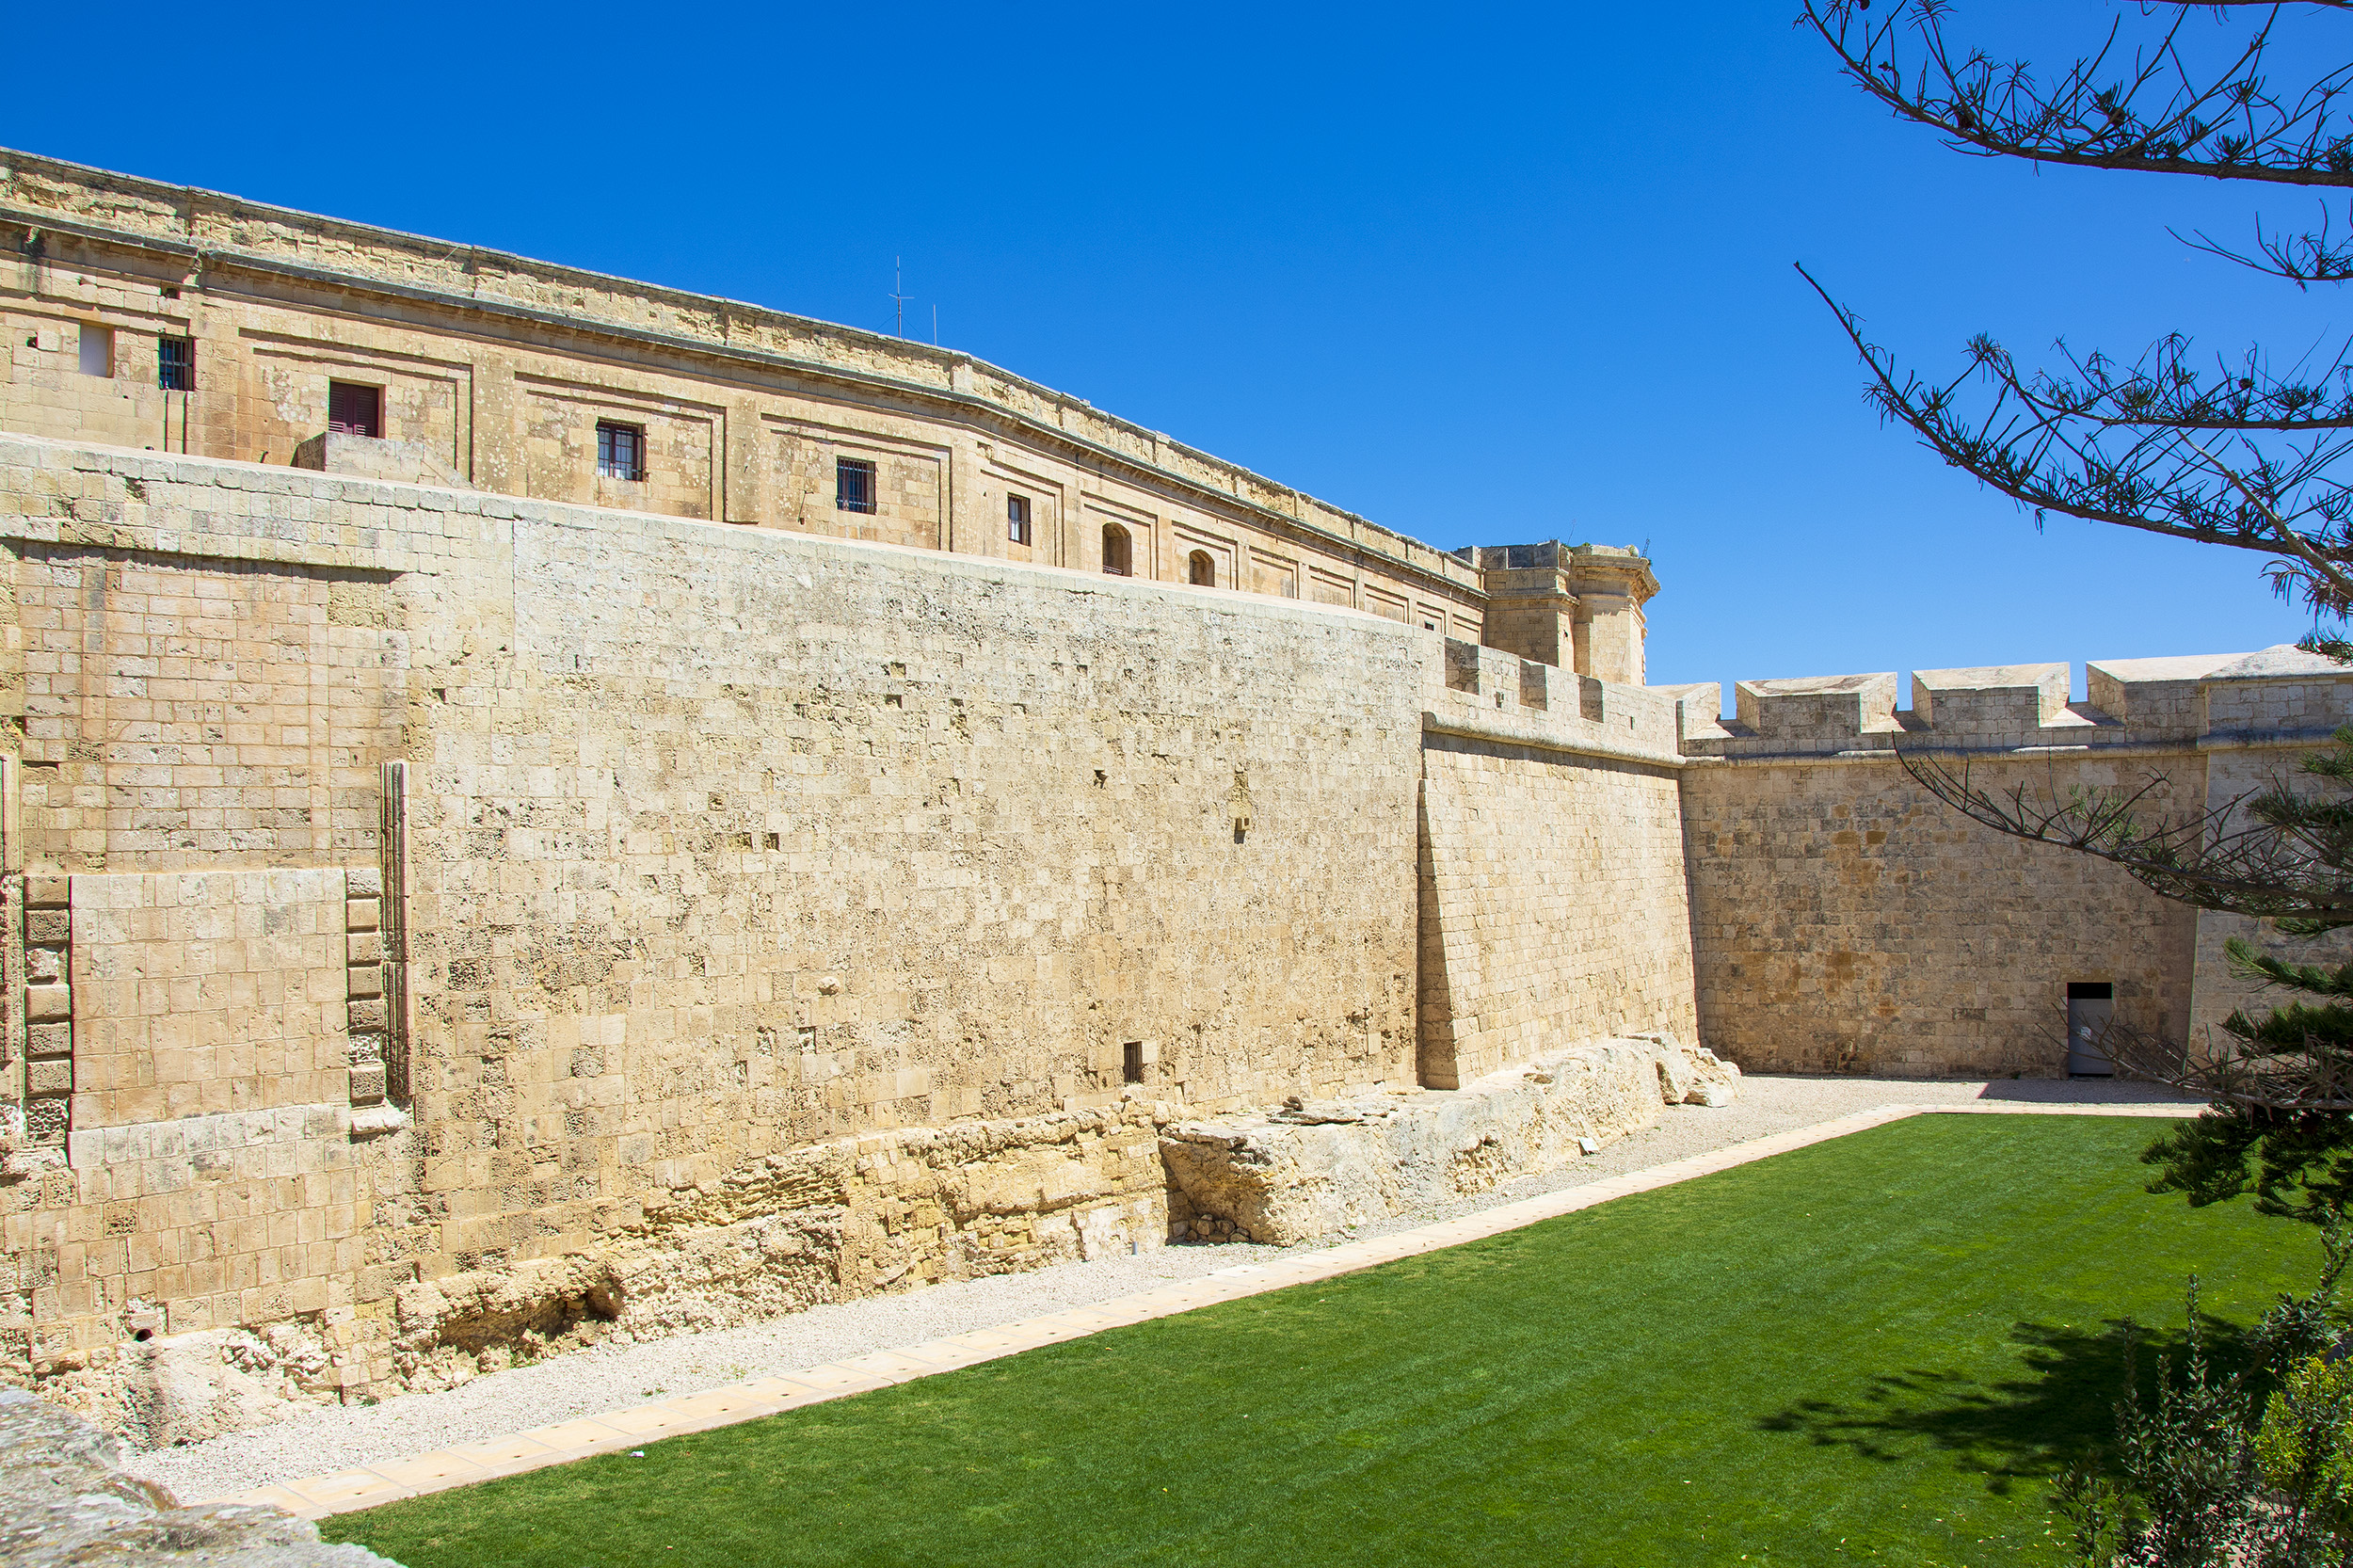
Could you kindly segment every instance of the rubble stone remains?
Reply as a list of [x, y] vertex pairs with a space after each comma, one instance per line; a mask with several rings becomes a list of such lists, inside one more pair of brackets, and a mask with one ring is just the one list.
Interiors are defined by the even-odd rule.
[[2123, 1023], [2187, 1044], [2241, 1000], [2219, 951], [2246, 923], [2167, 904], [2106, 865], [1981, 833], [1913, 787], [1893, 748], [1908, 733], [2038, 788], [2166, 780], [2184, 804], [2230, 801], [2345, 721], [2353, 677], [2298, 651], [2092, 662], [2080, 701], [2064, 663], [1914, 673], [1907, 710], [1893, 674], [1739, 682], [1729, 721], [1718, 687], [1644, 685], [1650, 563], [1632, 550], [1553, 541], [1441, 552], [950, 349], [20, 153], [0, 152], [0, 1378], [146, 1444], [199, 1439], [314, 1404], [430, 1388], [607, 1336], [656, 1336], [947, 1280], [1215, 1237], [1289, 1242], [1546, 1168], [1758, 1071], [1983, 1077], [2062, 1075], [2068, 988], [2105, 987]]
[[0, 1560], [19, 1568], [67, 1568], [74, 1564], [203, 1563], [223, 1568], [386, 1568], [388, 1560], [358, 1545], [323, 1544], [315, 1524], [266, 1504], [216, 1503], [184, 1507], [168, 1492], [125, 1472], [126, 1440], [18, 1388], [0, 1388]]

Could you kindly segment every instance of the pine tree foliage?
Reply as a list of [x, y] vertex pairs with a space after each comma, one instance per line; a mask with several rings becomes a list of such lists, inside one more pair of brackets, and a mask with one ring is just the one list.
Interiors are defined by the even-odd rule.
[[[1975, 337], [1956, 373], [1922, 376], [1866, 338], [1860, 316], [1808, 274], [1869, 369], [1871, 401], [1945, 459], [2041, 517], [2053, 513], [2266, 553], [2275, 588], [2334, 619], [2353, 608], [2353, 496], [2343, 461], [2353, 440], [2353, 359], [2346, 351], [2278, 360], [2260, 346], [2208, 356], [2178, 333], [2126, 356], [2057, 345], [2053, 366], [2026, 369], [1993, 337]], [[2304, 287], [2353, 280], [2353, 204], [2341, 223], [2327, 204], [2329, 191], [2353, 188], [2353, 128], [2346, 117], [2353, 65], [2311, 69], [2314, 40], [2297, 13], [2326, 17], [2353, 9], [2353, 0], [2140, 5], [2115, 18], [2102, 47], [2051, 74], [1948, 40], [1951, 0], [1807, 0], [1799, 22], [1827, 42], [1850, 80], [1900, 119], [1938, 131], [1957, 152], [2044, 163], [2316, 188], [2323, 204], [2311, 226], [2281, 232], [2257, 224], [2249, 245], [2233, 248], [2199, 233], [2185, 242]]]
[[[2030, 368], [1981, 334], [1951, 375], [1925, 377], [1867, 339], [1859, 314], [1807, 273], [1864, 361], [1869, 402], [1946, 461], [2042, 518], [2053, 513], [2263, 553], [2273, 588], [2313, 611], [2313, 649], [2353, 663], [2345, 628], [2353, 596], [2353, 350], [2278, 360], [2260, 345], [2207, 356], [2180, 333], [2122, 356], [2056, 345], [2050, 364]], [[2304, 289], [2353, 280], [2353, 204], [2339, 220], [2328, 204], [2353, 188], [2353, 33], [2339, 33], [2353, 0], [2143, 2], [2116, 8], [2097, 47], [2050, 71], [1953, 40], [1954, 0], [1805, 0], [1797, 24], [1819, 36], [1851, 82], [1899, 120], [1928, 128], [1962, 154], [2309, 190], [2323, 205], [2312, 226], [2282, 232], [2257, 225], [2250, 245], [2233, 248], [2201, 232], [2184, 242]], [[2290, 936], [2316, 936], [2353, 924], [2353, 728], [2286, 780], [2218, 805], [2180, 801], [2162, 773], [2119, 789], [1982, 783], [1968, 758], [1899, 744], [1911, 775], [1945, 803], [1989, 828], [2105, 858], [2169, 899], [2273, 922]], [[2234, 941], [2228, 962], [2286, 1000], [2266, 1015], [2235, 1014], [2212, 1039], [2169, 1046], [2115, 1024], [2103, 1044], [2121, 1067], [2207, 1095], [2217, 1109], [2162, 1143], [2158, 1184], [2205, 1203], [2251, 1192], [2265, 1208], [2303, 1213], [2353, 1199], [2353, 971], [2286, 961]]]

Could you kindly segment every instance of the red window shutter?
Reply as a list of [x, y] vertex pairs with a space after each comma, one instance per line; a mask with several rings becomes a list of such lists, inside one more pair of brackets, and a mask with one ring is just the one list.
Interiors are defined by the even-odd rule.
[[330, 432], [376, 438], [381, 435], [381, 388], [340, 383], [329, 383], [328, 428]]

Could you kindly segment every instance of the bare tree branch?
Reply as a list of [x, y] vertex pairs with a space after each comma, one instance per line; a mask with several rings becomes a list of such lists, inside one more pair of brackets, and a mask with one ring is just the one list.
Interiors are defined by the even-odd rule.
[[[2353, 66], [2327, 72], [2297, 91], [2275, 92], [2264, 74], [2282, 6], [2266, 5], [2265, 19], [2226, 63], [2212, 71], [2196, 71], [2181, 52], [2181, 32], [2201, 5], [2171, 5], [2177, 15], [2153, 44], [2135, 50], [2128, 64], [2120, 58], [2121, 20], [2097, 53], [2074, 59], [2056, 80], [2045, 84], [2023, 62], [1999, 63], [1979, 48], [1957, 55], [1942, 34], [1947, 0], [1898, 0], [1873, 17], [1867, 0], [1805, 0], [1801, 21], [1824, 39], [1856, 84], [1899, 117], [1942, 131], [1957, 150], [1979, 155], [2021, 157], [2039, 162], [2303, 185], [2353, 185], [2353, 142], [2338, 115], [2338, 101], [2353, 79]], [[2319, 10], [2348, 9], [2329, 0], [2309, 0]]]
[[[2324, 200], [2316, 228], [2300, 232], [2268, 232], [2258, 216], [2252, 249], [2242, 249], [2223, 245], [2201, 231], [2190, 236], [2173, 235], [2191, 248], [2297, 283], [2298, 287], [2353, 280], [2353, 234], [2340, 240], [2335, 234], [2333, 222]], [[2353, 8], [2353, 0], [2345, 0], [2348, 8]]]
[[[2207, 375], [2191, 364], [2188, 340], [2168, 337], [2131, 364], [2062, 351], [2070, 373], [2025, 375], [1999, 344], [1982, 336], [1969, 344], [1970, 362], [1954, 379], [1937, 384], [1898, 369], [1890, 353], [1866, 340], [1859, 319], [1801, 265], [1797, 269], [1831, 309], [1870, 374], [1866, 395], [1885, 419], [1905, 424], [1945, 460], [2041, 516], [2051, 512], [2166, 536], [2289, 557], [2271, 570], [2275, 588], [2332, 615], [2353, 604], [2353, 488], [2337, 476], [2340, 461], [2353, 451], [2353, 353], [2340, 351], [2323, 365], [2274, 373], [2257, 350]], [[1970, 412], [1966, 389], [1978, 376], [1991, 395]]]
[[2220, 806], [2183, 810], [2170, 808], [2171, 780], [2158, 772], [2129, 788], [2060, 787], [2053, 762], [2041, 794], [2025, 782], [1990, 788], [1977, 781], [1975, 760], [1917, 746], [1898, 746], [1898, 759], [1911, 776], [1944, 804], [1996, 832], [2107, 859], [2162, 896], [2210, 909], [2326, 929], [2353, 924], [2353, 832], [2330, 834], [2271, 808], [2281, 801], [2300, 801], [2281, 783], [2233, 798]]

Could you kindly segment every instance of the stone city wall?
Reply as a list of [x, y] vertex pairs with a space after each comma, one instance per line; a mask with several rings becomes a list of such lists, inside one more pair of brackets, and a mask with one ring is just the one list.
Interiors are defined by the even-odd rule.
[[1418, 824], [1420, 989], [1419, 1077], [1424, 1085], [1452, 1089], [1498, 1070], [1598, 1038], [1657, 1032], [1691, 1041], [1697, 1022], [1677, 778], [1673, 703], [1653, 692], [1596, 680], [1465, 644], [1448, 643], [1445, 664], [1427, 672], [1422, 791]]
[[[2128, 1023], [2178, 1035], [2199, 1009], [2185, 956], [2221, 939], [2102, 864], [1977, 832], [1926, 797], [1893, 760], [1898, 734], [1929, 735], [2004, 777], [2110, 785], [2168, 769], [2193, 800], [2328, 731], [2351, 682], [2294, 654], [2092, 666], [2093, 703], [2066, 703], [2063, 668], [1924, 673], [1901, 714], [1891, 678], [1748, 684], [1739, 721], [1718, 723], [1713, 690], [1622, 686], [1353, 611], [905, 549], [300, 471], [0, 438], [0, 535], [10, 546], [0, 701], [22, 707], [23, 756], [0, 763], [8, 1104], [0, 1135], [0, 1377], [40, 1384], [152, 1438], [226, 1429], [296, 1403], [425, 1386], [605, 1334], [658, 1334], [924, 1282], [1160, 1244], [1169, 1232], [1321, 1208], [1171, 1184], [1206, 1117], [1417, 1098], [1439, 1108], [1343, 1137], [1368, 1203], [1537, 1165], [1635, 1123], [1630, 1061], [1707, 1046], [1749, 1069], [2057, 1072], [2065, 983], [2108, 980]], [[1478, 1083], [1502, 1131], [1431, 1095]]]
[[[0, 1203], [15, 1309], [8, 1363], [120, 1413], [133, 1400], [124, 1347], [277, 1329], [185, 1352], [231, 1358], [278, 1399], [349, 1395], [449, 1377], [510, 1336], [610, 1321], [634, 1332], [1032, 1262], [1160, 1242], [1168, 1226], [1149, 1101], [1211, 1112], [1415, 1082], [1415, 822], [1431, 639], [1369, 616], [810, 538], [242, 465], [0, 440], [26, 755], [3, 779], [24, 1072], [10, 1075], [18, 1144]], [[388, 763], [410, 781], [388, 817]]]
[[1912, 708], [1897, 710], [1894, 674], [1739, 683], [1735, 720], [1719, 723], [1716, 687], [1674, 688], [1688, 767], [1682, 777], [1702, 1039], [1750, 1071], [1878, 1072], [1908, 1076], [2049, 1076], [2066, 1071], [2065, 1016], [2069, 983], [2109, 983], [2121, 1024], [2182, 1044], [2249, 994], [2222, 964], [2221, 940], [2250, 926], [2160, 899], [2112, 865], [2060, 848], [2030, 844], [1973, 824], [1936, 800], [1896, 760], [1898, 742], [1968, 762], [1972, 784], [2000, 794], [2022, 786], [2041, 799], [2167, 781], [2154, 806], [2194, 813], [2236, 796], [2353, 715], [2353, 674], [2289, 648], [2249, 656], [2093, 662], [2086, 702], [2070, 702], [2065, 664], [1916, 672]]
[[[16, 619], [0, 679], [24, 704], [24, 760], [0, 770], [14, 998], [11, 1179], [0, 1181], [2, 1366], [156, 1440], [238, 1426], [291, 1403], [441, 1384], [511, 1357], [613, 1333], [659, 1334], [930, 1281], [1160, 1244], [1173, 1223], [1158, 1130], [1169, 1118], [1415, 1088], [1426, 1067], [1419, 1026], [1449, 1025], [1479, 1071], [1633, 1030], [1690, 1030], [1671, 783], [1673, 703], [1350, 612], [849, 542], [309, 472], [0, 439], [0, 506]], [[1427, 817], [1455, 853], [1512, 874], [1455, 905], [1417, 1017], [1417, 823]], [[1487, 844], [1538, 825], [1557, 847], [1523, 863]], [[1474, 808], [1487, 769], [1510, 811]], [[1512, 984], [1513, 965], [1547, 971], [1540, 995]], [[1492, 998], [1452, 1020], [1438, 997]]]

